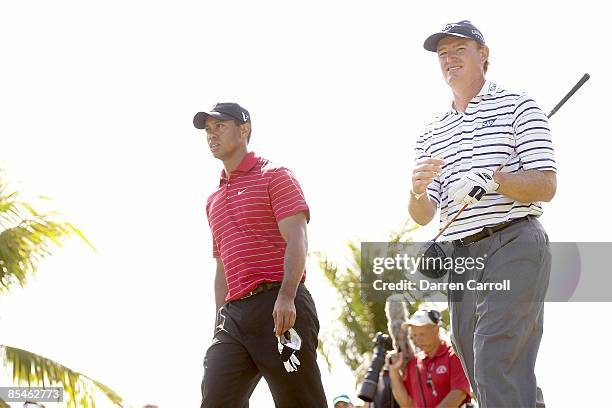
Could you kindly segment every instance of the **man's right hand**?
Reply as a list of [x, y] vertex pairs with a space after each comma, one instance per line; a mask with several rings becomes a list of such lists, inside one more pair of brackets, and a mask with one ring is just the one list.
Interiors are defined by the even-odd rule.
[[388, 356], [389, 368], [391, 370], [397, 371], [401, 369], [402, 368], [403, 358], [403, 352], [399, 352], [395, 351]]
[[404, 360], [404, 356], [403, 352], [393, 352], [388, 357], [389, 374], [391, 382], [391, 389], [395, 400], [400, 407], [413, 408], [413, 400], [409, 395], [405, 385], [400, 371], [402, 368], [402, 364]]
[[444, 159], [430, 158], [418, 160], [413, 171], [412, 184], [412, 191], [416, 194], [421, 194], [425, 192], [427, 188], [441, 172]]

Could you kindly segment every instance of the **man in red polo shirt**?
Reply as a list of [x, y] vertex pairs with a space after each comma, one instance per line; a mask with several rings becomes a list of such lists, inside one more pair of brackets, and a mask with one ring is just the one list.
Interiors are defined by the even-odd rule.
[[262, 376], [266, 379], [277, 407], [327, 407], [316, 358], [319, 324], [313, 299], [304, 285], [309, 209], [299, 184], [291, 171], [249, 152], [247, 147], [251, 133], [251, 118], [248, 111], [236, 103], [218, 103], [210, 111], [197, 113], [194, 118], [195, 127], [206, 131], [208, 144], [214, 157], [222, 161], [223, 167], [219, 185], [207, 200], [206, 210], [213, 239], [213, 255], [216, 259], [215, 294], [217, 315], [213, 341], [205, 356], [201, 408], [248, 407], [249, 397]]
[[427, 408], [440, 407], [457, 408], [471, 402], [469, 382], [458, 357], [450, 345], [440, 338], [439, 327], [441, 316], [437, 310], [418, 310], [403, 326], [409, 328], [411, 337], [417, 347], [421, 350], [410, 359], [402, 374], [402, 353], [397, 353], [391, 356], [392, 363], [390, 367], [391, 386], [394, 397], [401, 407]]

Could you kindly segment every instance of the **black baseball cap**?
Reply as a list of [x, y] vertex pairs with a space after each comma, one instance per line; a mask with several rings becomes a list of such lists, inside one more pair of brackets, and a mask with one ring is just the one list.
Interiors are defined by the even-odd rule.
[[445, 25], [441, 30], [441, 31], [431, 35], [426, 39], [423, 45], [426, 50], [433, 52], [437, 52], [437, 47], [438, 43], [442, 38], [450, 35], [474, 40], [480, 44], [485, 46], [485, 41], [481, 32], [468, 20], [463, 20], [457, 23], [450, 23]]
[[251, 121], [249, 112], [238, 104], [231, 102], [226, 102], [224, 103], [217, 103], [209, 111], [199, 112], [195, 115], [193, 120], [194, 126], [198, 129], [204, 129], [206, 120], [209, 116], [219, 120], [236, 120], [242, 123], [250, 123]]

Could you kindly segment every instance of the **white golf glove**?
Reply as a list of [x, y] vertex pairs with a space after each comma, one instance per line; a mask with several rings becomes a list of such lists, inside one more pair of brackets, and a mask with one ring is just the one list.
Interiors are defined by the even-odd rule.
[[483, 196], [496, 190], [500, 185], [493, 180], [493, 170], [483, 168], [485, 169], [474, 169], [469, 172], [453, 185], [449, 191], [449, 199], [451, 199], [458, 205], [469, 204], [473, 204], [479, 201]]
[[292, 328], [281, 336], [277, 336], [278, 344], [278, 350], [282, 361], [287, 372], [292, 372], [297, 371], [300, 362], [295, 354], [301, 347], [302, 342], [301, 338], [295, 330]]

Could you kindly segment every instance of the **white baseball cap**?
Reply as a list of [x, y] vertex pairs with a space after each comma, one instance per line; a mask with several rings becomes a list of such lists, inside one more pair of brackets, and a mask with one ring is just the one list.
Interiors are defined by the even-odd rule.
[[333, 403], [334, 405], [338, 403], [339, 402], [351, 403], [351, 401], [348, 395], [344, 394], [338, 396], [333, 399]]
[[428, 310], [421, 309], [417, 311], [412, 315], [408, 321], [402, 324], [402, 328], [406, 328], [409, 326], [439, 325], [441, 319], [441, 315], [439, 311], [434, 309]]

